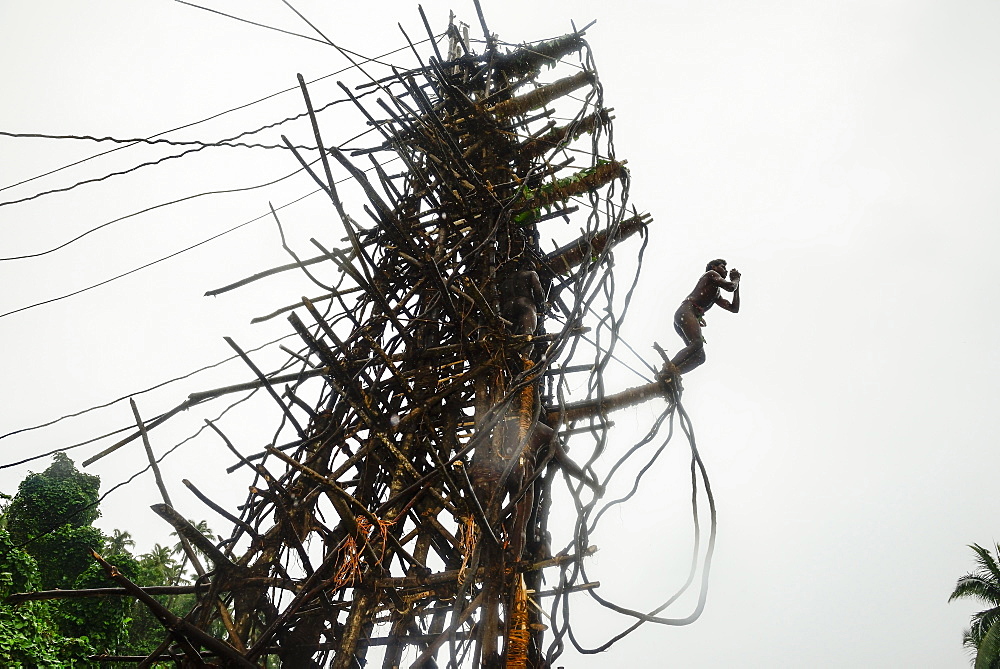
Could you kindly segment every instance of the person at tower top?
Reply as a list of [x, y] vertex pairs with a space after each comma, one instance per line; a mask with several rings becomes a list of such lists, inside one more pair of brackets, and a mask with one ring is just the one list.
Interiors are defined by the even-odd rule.
[[[714, 304], [731, 313], [738, 313], [740, 308], [740, 272], [735, 268], [729, 271], [727, 280], [727, 262], [722, 259], [714, 259], [707, 264], [706, 271], [700, 278], [694, 289], [681, 303], [674, 315], [674, 328], [686, 345], [668, 362], [664, 365], [664, 374], [675, 375], [687, 373], [705, 362], [706, 356], [704, 350], [705, 339], [702, 334], [702, 328], [706, 326], [704, 315]], [[731, 302], [720, 295], [722, 290], [734, 293]]]

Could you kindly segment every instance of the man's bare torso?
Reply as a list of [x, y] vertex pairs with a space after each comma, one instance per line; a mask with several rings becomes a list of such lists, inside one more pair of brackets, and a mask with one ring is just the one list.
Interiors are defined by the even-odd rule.
[[703, 311], [706, 311], [714, 305], [721, 296], [721, 290], [720, 285], [726, 281], [724, 276], [720, 276], [715, 270], [711, 270], [703, 274], [693, 291], [686, 299], [688, 301]]

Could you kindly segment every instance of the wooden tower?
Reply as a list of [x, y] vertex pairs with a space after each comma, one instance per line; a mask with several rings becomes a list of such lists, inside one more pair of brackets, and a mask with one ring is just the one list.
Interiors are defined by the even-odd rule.
[[[616, 393], [606, 393], [601, 379], [620, 320], [610, 310], [614, 293], [612, 248], [643, 231], [652, 219], [628, 207], [629, 173], [613, 152], [612, 121], [583, 30], [532, 45], [502, 46], [483, 23], [486, 44], [477, 54], [464, 27], [450, 25], [447, 54], [432, 40], [420, 67], [343, 91], [358, 105], [359, 118], [382, 133], [375, 146], [348, 154], [326, 144], [305, 83], [301, 88], [319, 152], [295, 155], [327, 195], [347, 243], [313, 240], [319, 255], [295, 264], [334, 263], [344, 279], [321, 300], [304, 300], [288, 319], [302, 341], [300, 372], [268, 377], [243, 355], [257, 377], [240, 388], [262, 387], [280, 404], [281, 437], [259, 458], [250, 458], [215, 429], [258, 479], [239, 515], [217, 508], [233, 522], [233, 535], [217, 546], [203, 537], [166, 503], [154, 508], [210, 561], [196, 587], [200, 604], [185, 620], [176, 619], [146, 596], [170, 634], [148, 661], [171, 658], [183, 666], [359, 668], [380, 661], [383, 667], [550, 667], [559, 653], [539, 603], [542, 594], [564, 595], [571, 587], [558, 575], [584, 557], [585, 545], [557, 552], [550, 546], [548, 520], [555, 482], [566, 482], [576, 495], [600, 496], [603, 490], [590, 468], [604, 441], [609, 411], [654, 397], [673, 398], [675, 380], [666, 377]], [[360, 184], [369, 202], [358, 207], [341, 200], [335, 181], [346, 174]], [[594, 444], [575, 460], [568, 454], [571, 435], [583, 435]], [[406, 169], [390, 176], [378, 157], [395, 153]], [[192, 395], [187, 407], [232, 389]], [[318, 404], [298, 397], [321, 384]], [[571, 373], [585, 390], [571, 392], [566, 380]]]

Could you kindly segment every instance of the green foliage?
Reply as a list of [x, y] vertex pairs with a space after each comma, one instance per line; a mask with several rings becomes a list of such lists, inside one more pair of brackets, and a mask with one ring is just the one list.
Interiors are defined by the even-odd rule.
[[[577, 172], [567, 177], [557, 179], [541, 184], [535, 188], [522, 187], [523, 201], [529, 208], [515, 214], [512, 220], [516, 225], [528, 225], [541, 217], [542, 207], [547, 213], [551, 212], [553, 203], [560, 201], [564, 201], [580, 191], [579, 184], [586, 184], [587, 180], [597, 174], [599, 169], [605, 165], [610, 164], [609, 160], [599, 159], [595, 165]], [[541, 202], [541, 206], [530, 207], [537, 200]]]
[[525, 225], [533, 222], [541, 216], [541, 208], [535, 208], [533, 209], [529, 209], [514, 215], [513, 222], [518, 225]]
[[104, 539], [99, 529], [92, 527], [75, 527], [65, 525], [28, 544], [26, 548], [37, 560], [43, 589], [72, 588], [78, 577], [95, 563], [90, 554], [91, 549], [101, 551]]
[[156, 543], [150, 552], [141, 556], [141, 564], [144, 571], [145, 584], [152, 585], [172, 585], [182, 581], [182, 567], [174, 558], [171, 549]]
[[[93, 652], [86, 635], [76, 638], [66, 637], [58, 628], [54, 602], [26, 602], [17, 606], [0, 604], [0, 661], [4, 662], [3, 666], [19, 667], [52, 666], [71, 666], [82, 665], [86, 656]], [[40, 581], [37, 565], [31, 555], [16, 546], [6, 530], [0, 528], [0, 602], [11, 594], [36, 589]]]
[[10, 495], [0, 492], [0, 529], [7, 530], [7, 513], [11, 500], [13, 499]]
[[[68, 636], [87, 636], [96, 650], [103, 653], [127, 652], [132, 610], [132, 599], [125, 597], [114, 597], [57, 600], [60, 629]], [[75, 589], [118, 587], [117, 583], [108, 578], [100, 565], [91, 560], [91, 564], [77, 577], [71, 586]], [[134, 582], [138, 581], [141, 573], [139, 562], [129, 554], [108, 555], [106, 559], [117, 567], [119, 572]]]
[[523, 186], [523, 191], [524, 199], [528, 201], [533, 199], [538, 195], [558, 195], [564, 190], [573, 185], [584, 182], [590, 177], [596, 174], [601, 166], [608, 164], [612, 161], [602, 159], [598, 159], [594, 166], [581, 170], [567, 177], [556, 179], [552, 181], [544, 183], [533, 189]]
[[135, 547], [135, 542], [132, 538], [131, 534], [127, 531], [121, 531], [115, 528], [111, 537], [105, 539], [105, 552], [110, 555], [124, 554], [128, 554], [130, 549]]
[[975, 662], [975, 669], [996, 669], [1000, 664], [1000, 625], [992, 624], [980, 642], [977, 652]]
[[[128, 531], [114, 530], [110, 538], [91, 525], [99, 516], [99, 477], [79, 472], [69, 457], [59, 452], [45, 472], [29, 474], [21, 483], [14, 498], [0, 495], [0, 601], [9, 594], [44, 589], [79, 589], [118, 587], [92, 558], [90, 550], [96, 550], [123, 575], [139, 586], [172, 585], [184, 582], [184, 564], [177, 561], [177, 551], [157, 543], [151, 551], [136, 558], [129, 550], [136, 545]], [[97, 653], [132, 655], [152, 652], [166, 636], [162, 625], [143, 604], [128, 597], [111, 596], [28, 602], [13, 607], [0, 603], [0, 667], [92, 666], [85, 657]], [[193, 595], [156, 598], [178, 615], [184, 616], [194, 604]], [[210, 537], [211, 531], [203, 520], [195, 526]]]
[[69, 638], [60, 634], [52, 623], [48, 608], [41, 602], [30, 602], [17, 607], [0, 605], [0, 658], [6, 667], [67, 667], [87, 665], [86, 657], [92, 653], [87, 637]]
[[[181, 561], [178, 567], [178, 572], [182, 581], [185, 570], [189, 565], [189, 558], [184, 549], [183, 543], [179, 539], [172, 549], [172, 554], [181, 556]], [[188, 519], [189, 523], [204, 536], [210, 540], [213, 540], [213, 532], [210, 528], [205, 520], [197, 521], [197, 522], [192, 519]], [[170, 536], [180, 539], [180, 537], [175, 530]], [[196, 553], [201, 554], [200, 550], [192, 545], [192, 547]]]
[[38, 568], [35, 559], [29, 554], [14, 544], [7, 530], [0, 530], [0, 596], [5, 597], [12, 593], [25, 591], [37, 587], [39, 580]]
[[[183, 582], [182, 568], [173, 556], [170, 549], [159, 544], [155, 544], [153, 549], [139, 557], [138, 562], [139, 574], [132, 580], [142, 586], [171, 585]], [[146, 606], [138, 602], [133, 602], [130, 611], [131, 620], [128, 643], [134, 652], [152, 652], [164, 637], [163, 625], [151, 614]], [[183, 616], [193, 604], [193, 596], [188, 596], [181, 602], [176, 597], [158, 596], [157, 600], [169, 608], [177, 615]], [[182, 603], [187, 607], [181, 610], [177, 603]]]
[[44, 472], [29, 474], [21, 483], [7, 511], [9, 532], [17, 544], [23, 544], [40, 535], [61, 526], [88, 527], [99, 517], [98, 501], [100, 480], [98, 476], [81, 473], [77, 470], [68, 456], [61, 452], [55, 454], [53, 463]]
[[[949, 599], [970, 598], [979, 600], [987, 604], [989, 608], [975, 613], [972, 617], [970, 627], [964, 634], [963, 643], [976, 652], [975, 669], [1000, 669], [1000, 566], [995, 556], [987, 549], [977, 544], [969, 546], [976, 554], [976, 569], [958, 579], [956, 586]], [[994, 546], [996, 555], [1000, 557], [1000, 544]]]
[[29, 474], [21, 483], [6, 511], [7, 527], [14, 542], [23, 546], [37, 560], [43, 588], [68, 588], [91, 563], [90, 549], [100, 549], [104, 538], [99, 530], [90, 525], [100, 516], [98, 505], [100, 477], [78, 472], [70, 458], [63, 453], [57, 453], [51, 465], [44, 472]]

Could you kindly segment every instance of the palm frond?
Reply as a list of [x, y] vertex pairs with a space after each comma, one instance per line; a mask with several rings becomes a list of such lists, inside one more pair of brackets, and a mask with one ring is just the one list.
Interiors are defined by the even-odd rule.
[[979, 648], [982, 640], [990, 629], [1000, 621], [1000, 607], [978, 612], [973, 615], [970, 624], [970, 628], [965, 632], [975, 648]]
[[948, 602], [961, 598], [975, 598], [995, 606], [1000, 605], [1000, 581], [987, 579], [982, 574], [970, 573], [959, 578], [953, 591], [949, 598]]
[[990, 607], [972, 615], [969, 628], [964, 632], [963, 645], [976, 653], [974, 661], [975, 669], [1000, 669], [1000, 567], [997, 560], [1000, 555], [1000, 544], [995, 545], [996, 557], [987, 549], [977, 544], [969, 545], [976, 555], [975, 570], [959, 578], [948, 601], [963, 598], [971, 598], [987, 603]]
[[1000, 624], [994, 619], [994, 624], [990, 627], [986, 631], [979, 644], [975, 662], [974, 669], [994, 669], [1000, 662]]
[[[969, 546], [973, 551], [977, 553], [977, 561], [981, 575], [986, 576], [996, 582], [1000, 583], [1000, 567], [994, 557], [989, 550], [977, 544], [973, 544]], [[1000, 544], [994, 548], [1000, 552]]]

